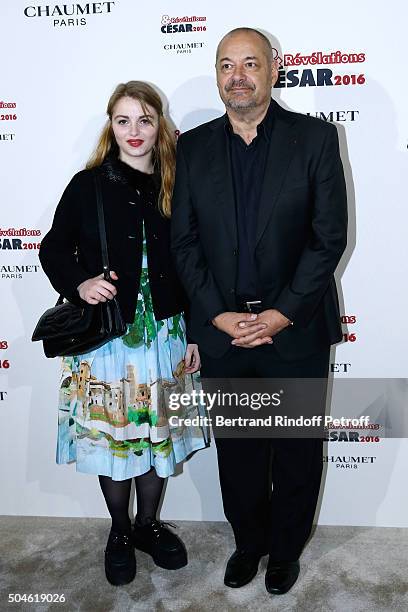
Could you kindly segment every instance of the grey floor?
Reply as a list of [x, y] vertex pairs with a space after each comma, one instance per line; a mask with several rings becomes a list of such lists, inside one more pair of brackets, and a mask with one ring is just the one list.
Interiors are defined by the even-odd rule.
[[[263, 557], [257, 577], [248, 586], [235, 590], [223, 586], [223, 574], [226, 560], [234, 547], [230, 527], [225, 523], [180, 522], [177, 532], [185, 541], [189, 554], [189, 566], [177, 571], [167, 571], [156, 567], [150, 557], [141, 552], [137, 554], [138, 569], [135, 581], [125, 587], [112, 587], [106, 581], [103, 568], [103, 553], [109, 522], [104, 519], [65, 519], [30, 517], [0, 517], [0, 610], [17, 609], [25, 610], [142, 611], [258, 611], [268, 610], [330, 612], [373, 612], [408, 611], [408, 529], [372, 528], [318, 527], [302, 557], [300, 578], [290, 592], [283, 596], [269, 596], [264, 587], [264, 574], [267, 558]], [[65, 595], [66, 604], [7, 604], [8, 593], [53, 593]]]

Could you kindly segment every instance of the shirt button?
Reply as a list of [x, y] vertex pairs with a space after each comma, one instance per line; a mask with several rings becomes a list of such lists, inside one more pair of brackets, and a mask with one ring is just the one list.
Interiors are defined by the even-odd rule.
[[163, 274], [165, 273], [160, 273], [159, 276], [159, 278], [163, 279], [165, 275]]
[[233, 251], [233, 255], [236, 256], [238, 253], [238, 249], [234, 249]]
[[137, 237], [133, 235], [128, 235], [128, 238], [130, 239], [134, 239]]
[[155, 234], [153, 234], [153, 238], [156, 239], [158, 239], [158, 236]]

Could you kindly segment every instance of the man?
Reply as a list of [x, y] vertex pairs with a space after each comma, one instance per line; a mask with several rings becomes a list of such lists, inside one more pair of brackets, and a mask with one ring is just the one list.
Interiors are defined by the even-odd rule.
[[[330, 345], [342, 340], [339, 307], [333, 274], [346, 245], [347, 214], [345, 185], [336, 129], [332, 124], [284, 110], [270, 98], [278, 74], [270, 43], [262, 33], [249, 28], [239, 28], [228, 33], [219, 43], [216, 60], [217, 84], [227, 114], [187, 132], [179, 138], [172, 222], [172, 247], [180, 277], [189, 295], [191, 306], [189, 334], [199, 344], [203, 377], [327, 378]], [[256, 575], [261, 555], [269, 553], [265, 587], [270, 593], [283, 594], [293, 586], [299, 574], [299, 556], [310, 533], [319, 491], [322, 468], [322, 441], [314, 439], [216, 439], [221, 487], [225, 514], [233, 528], [237, 548], [228, 561], [224, 582], [229, 587], [241, 587]], [[270, 461], [272, 450], [272, 493], [269, 483]]]

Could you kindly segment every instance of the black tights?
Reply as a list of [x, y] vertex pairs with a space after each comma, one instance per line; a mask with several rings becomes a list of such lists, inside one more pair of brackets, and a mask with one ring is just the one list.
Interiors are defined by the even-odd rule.
[[[112, 530], [118, 533], [126, 533], [130, 531], [129, 505], [131, 485], [131, 479], [120, 481], [116, 481], [106, 476], [99, 476], [99, 482], [110, 514], [112, 519]], [[135, 478], [137, 503], [137, 511], [136, 520], [139, 525], [145, 525], [156, 519], [156, 517], [165, 479], [157, 476], [155, 469], [153, 467], [150, 471]]]

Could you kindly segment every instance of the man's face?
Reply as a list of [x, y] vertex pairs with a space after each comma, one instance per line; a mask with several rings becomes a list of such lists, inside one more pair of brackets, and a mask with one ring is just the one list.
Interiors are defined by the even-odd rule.
[[217, 84], [220, 96], [227, 109], [242, 112], [267, 104], [271, 95], [271, 89], [278, 77], [276, 63], [268, 58], [265, 46], [261, 38], [255, 34], [242, 32], [228, 36], [221, 42], [216, 64]]

